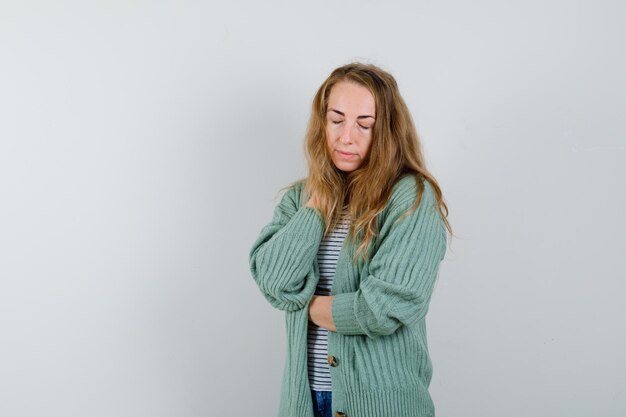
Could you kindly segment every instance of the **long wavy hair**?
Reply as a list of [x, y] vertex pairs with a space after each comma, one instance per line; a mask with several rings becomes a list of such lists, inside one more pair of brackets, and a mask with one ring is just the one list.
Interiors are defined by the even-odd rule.
[[[347, 211], [351, 220], [347, 238], [360, 243], [355, 253], [353, 263], [361, 256], [365, 259], [369, 258], [370, 243], [378, 234], [377, 216], [385, 207], [395, 183], [407, 173], [416, 177], [419, 190], [415, 205], [404, 214], [409, 214], [419, 206], [424, 189], [423, 180], [429, 181], [436, 196], [439, 211], [448, 232], [452, 235], [452, 229], [447, 219], [448, 211], [441, 189], [434, 177], [426, 168], [420, 140], [407, 105], [401, 96], [395, 79], [391, 74], [372, 64], [352, 63], [335, 69], [319, 88], [313, 100], [310, 118], [305, 138], [305, 153], [308, 164], [308, 177], [294, 182], [287, 187], [304, 182], [301, 204], [306, 204], [314, 190], [317, 198], [318, 208], [324, 220], [326, 235], [333, 229], [341, 219], [342, 212]], [[374, 97], [376, 117], [373, 127], [371, 145], [360, 167], [351, 172], [340, 171], [333, 163], [327, 143], [326, 132], [328, 99], [332, 88], [340, 81], [349, 81], [367, 88]]]

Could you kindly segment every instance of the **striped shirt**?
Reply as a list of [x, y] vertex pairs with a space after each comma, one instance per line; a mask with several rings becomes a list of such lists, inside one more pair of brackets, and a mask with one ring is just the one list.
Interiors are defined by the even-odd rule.
[[[317, 325], [310, 321], [308, 322], [308, 366], [309, 382], [311, 389], [318, 391], [332, 391], [331, 379], [328, 361], [328, 330]], [[315, 295], [321, 295], [325, 296], [330, 295], [337, 262], [339, 253], [349, 229], [349, 219], [345, 212], [340, 222], [328, 236], [324, 237], [320, 243], [319, 249], [317, 255], [317, 260], [319, 268], [320, 278], [315, 291]]]

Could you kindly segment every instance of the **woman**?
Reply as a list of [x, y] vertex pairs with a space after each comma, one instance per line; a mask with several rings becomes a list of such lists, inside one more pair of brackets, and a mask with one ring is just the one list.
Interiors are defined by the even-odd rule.
[[320, 87], [315, 97], [305, 142], [309, 176], [290, 185], [274, 211], [272, 220], [261, 231], [250, 252], [250, 267], [253, 278], [270, 305], [285, 311], [288, 346], [282, 384], [279, 416], [290, 417], [338, 416], [359, 417], [388, 417], [434, 416], [434, 406], [428, 391], [432, 370], [427, 344], [425, 318], [440, 263], [446, 252], [446, 231], [451, 231], [440, 187], [425, 166], [419, 139], [409, 111], [399, 92], [395, 79], [388, 73], [373, 65], [354, 63], [335, 69]]

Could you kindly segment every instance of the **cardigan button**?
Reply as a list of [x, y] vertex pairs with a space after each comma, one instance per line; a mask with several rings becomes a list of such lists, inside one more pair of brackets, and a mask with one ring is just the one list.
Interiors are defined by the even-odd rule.
[[338, 366], [337, 365], [337, 361], [336, 357], [332, 355], [328, 355], [327, 361], [329, 362], [327, 363], [334, 367]]
[[346, 414], [342, 412], [338, 411], [336, 413], [335, 411], [334, 417], [346, 417]]

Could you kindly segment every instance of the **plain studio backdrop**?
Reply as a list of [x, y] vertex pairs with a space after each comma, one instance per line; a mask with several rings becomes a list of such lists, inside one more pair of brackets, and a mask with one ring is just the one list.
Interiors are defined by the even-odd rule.
[[314, 92], [334, 67], [358, 60], [376, 64], [393, 73], [413, 114], [430, 168], [442, 186], [457, 237], [451, 240], [428, 313], [429, 344], [434, 370], [430, 389], [439, 417], [626, 416], [626, 219], [626, 4], [622, 1], [335, 1], [297, 2], [102, 1], [2, 1], [0, 10], [0, 416], [111, 417], [276, 416], [285, 350], [284, 316], [265, 301], [249, 273], [248, 252], [260, 229], [270, 220], [281, 187], [306, 175], [303, 138]]

